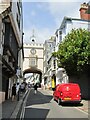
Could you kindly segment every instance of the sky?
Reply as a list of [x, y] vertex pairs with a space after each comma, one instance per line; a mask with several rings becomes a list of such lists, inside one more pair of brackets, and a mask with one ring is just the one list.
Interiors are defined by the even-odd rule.
[[34, 34], [36, 38], [36, 43], [44, 43], [46, 39], [47, 40], [50, 39], [51, 36], [55, 35], [56, 30], [60, 27], [62, 21], [65, 16], [75, 18], [80, 18], [79, 12], [80, 6], [82, 3], [86, 2], [86, 3], [90, 1], [88, 0], [41, 0], [43, 1], [39, 0], [23, 0], [23, 25], [24, 39], [24, 43], [31, 43], [31, 41], [30, 39], [33, 34], [33, 30], [34, 30]]

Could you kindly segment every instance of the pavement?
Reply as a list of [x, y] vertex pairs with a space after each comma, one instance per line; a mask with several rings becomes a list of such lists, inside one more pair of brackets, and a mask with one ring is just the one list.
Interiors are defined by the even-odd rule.
[[[29, 93], [29, 89], [24, 93], [20, 93], [20, 97], [19, 101], [15, 100], [17, 101], [13, 101], [10, 99], [7, 100], [1, 104], [0, 103], [0, 107], [1, 109], [2, 107], [2, 111], [0, 108], [0, 118], [2, 120], [11, 120], [13, 117], [15, 119], [20, 117], [20, 113], [22, 109], [23, 103], [25, 99], [25, 96], [26, 98], [28, 91]], [[76, 109], [78, 109], [84, 112], [89, 115], [90, 118], [90, 100], [82, 100], [81, 104], [83, 104], [81, 106], [77, 106]], [[53, 92], [54, 91], [48, 90], [46, 91], [50, 93], [48, 94], [51, 94], [52, 96]]]
[[2, 108], [2, 110], [0, 109], [2, 112], [0, 112], [1, 113], [3, 114], [0, 114], [0, 120], [11, 120], [12, 118], [16, 119], [14, 118], [19, 118], [20, 110], [22, 109], [22, 105], [25, 98], [28, 92], [28, 90], [25, 91], [27, 92], [20, 92], [19, 97], [19, 101], [15, 100], [15, 101], [10, 100], [12, 99], [5, 100], [1, 105], [0, 103], [0, 108]]

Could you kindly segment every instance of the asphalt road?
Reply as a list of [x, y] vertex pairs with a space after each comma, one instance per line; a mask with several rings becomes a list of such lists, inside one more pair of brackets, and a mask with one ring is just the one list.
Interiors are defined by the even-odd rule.
[[23, 115], [22, 115], [25, 120], [26, 120], [26, 118], [32, 119], [32, 118], [36, 119], [34, 118], [40, 118], [38, 119], [43, 118], [43, 119], [52, 118], [57, 118], [65, 120], [65, 118], [69, 118], [71, 120], [70, 118], [72, 118], [72, 120], [74, 119], [75, 120], [88, 120], [87, 117], [88, 119], [88, 114], [77, 109], [77, 105], [72, 104], [68, 104], [58, 105], [56, 101], [54, 101], [52, 96], [51, 93], [48, 92], [44, 90], [39, 89], [37, 94], [34, 94], [34, 90], [32, 89], [31, 89], [29, 94], [28, 95], [26, 102], [25, 100], [24, 108], [22, 112]]

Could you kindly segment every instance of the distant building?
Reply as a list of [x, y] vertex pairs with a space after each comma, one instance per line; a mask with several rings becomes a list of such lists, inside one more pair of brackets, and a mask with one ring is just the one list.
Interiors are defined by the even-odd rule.
[[1, 0], [0, 3], [0, 44], [0, 64], [1, 68], [0, 73], [1, 74], [0, 81], [0, 85], [3, 87], [0, 87], [0, 103], [6, 99], [10, 98], [11, 96], [11, 92], [12, 84], [16, 82], [17, 82], [17, 78], [16, 73], [18, 67], [20, 67], [21, 71], [21, 76], [19, 77], [22, 77], [22, 64], [24, 55], [23, 52], [23, 27], [22, 4], [23, 3], [18, 0], [16, 2], [13, 0]]
[[[44, 84], [46, 87], [47, 88], [52, 88], [52, 78], [56, 70], [55, 58], [52, 56], [52, 54], [55, 50], [55, 36], [52, 36], [51, 38], [45, 41], [44, 46]], [[56, 79], [55, 77], [55, 81], [56, 83]]]
[[[36, 40], [35, 36], [33, 35], [30, 40], [31, 40], [31, 42], [27, 44], [25, 42], [23, 46], [24, 50], [24, 58], [23, 67], [23, 71], [24, 71], [30, 68], [33, 74], [35, 70], [40, 70], [42, 73], [43, 76], [43, 49], [44, 51], [43, 44], [41, 43], [37, 43]], [[34, 76], [36, 77], [35, 73]]]

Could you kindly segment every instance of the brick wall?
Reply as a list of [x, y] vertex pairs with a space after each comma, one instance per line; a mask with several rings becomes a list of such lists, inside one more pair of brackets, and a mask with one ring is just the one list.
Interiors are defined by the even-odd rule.
[[86, 9], [81, 9], [80, 11], [80, 15], [81, 19], [86, 20], [90, 20], [90, 14], [88, 14], [86, 13]]

